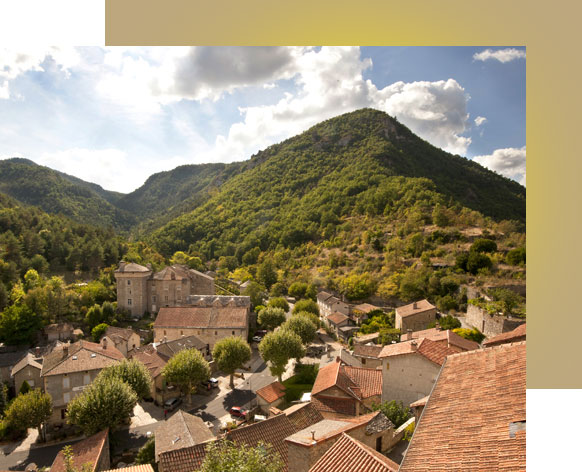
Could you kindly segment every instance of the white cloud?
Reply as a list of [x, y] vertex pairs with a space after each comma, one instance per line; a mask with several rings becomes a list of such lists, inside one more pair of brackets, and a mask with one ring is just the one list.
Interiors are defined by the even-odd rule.
[[0, 86], [0, 99], [9, 99], [11, 95], [9, 88], [9, 83], [24, 73], [31, 71], [45, 71], [45, 66], [47, 69], [54, 67], [68, 75], [71, 68], [79, 63], [80, 59], [75, 49], [70, 48], [51, 47], [47, 48], [40, 47], [35, 49], [28, 49], [23, 51], [19, 51], [4, 48], [0, 49], [0, 79], [4, 79]]
[[519, 148], [508, 148], [495, 150], [492, 154], [488, 155], [477, 156], [473, 158], [474, 161], [504, 176], [515, 180], [525, 186], [526, 184], [526, 146]]
[[477, 117], [476, 117], [474, 121], [476, 125], [476, 126], [480, 126], [488, 121], [486, 117], [479, 116]]
[[508, 48], [494, 51], [490, 49], [487, 49], [473, 55], [473, 59], [479, 61], [496, 60], [502, 63], [506, 63], [514, 60], [526, 58], [526, 52], [515, 48]]

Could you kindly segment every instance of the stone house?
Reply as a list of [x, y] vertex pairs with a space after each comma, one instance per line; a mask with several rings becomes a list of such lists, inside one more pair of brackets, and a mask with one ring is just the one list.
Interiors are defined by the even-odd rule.
[[368, 368], [375, 369], [381, 368], [382, 362], [379, 356], [381, 351], [383, 347], [381, 345], [369, 344], [365, 345], [359, 344], [354, 344], [354, 348], [352, 354], [355, 358], [359, 360], [360, 364], [364, 367]]
[[[74, 470], [80, 470], [88, 463], [88, 472], [98, 472], [107, 470], [111, 467], [110, 458], [109, 435], [109, 430], [105, 430], [72, 445], [73, 459], [73, 466]], [[50, 468], [50, 472], [65, 472], [68, 470], [65, 462], [65, 458], [62, 449], [57, 455]]]
[[393, 424], [381, 412], [377, 411], [355, 418], [325, 419], [291, 435], [285, 439], [288, 449], [289, 472], [302, 472], [309, 471], [332, 446], [341, 438], [344, 433], [378, 452], [385, 452], [392, 448], [397, 441]]
[[40, 374], [42, 367], [42, 358], [38, 358], [31, 353], [27, 353], [13, 368], [11, 374], [14, 380], [15, 391], [18, 392], [25, 381], [26, 381], [31, 388], [42, 388], [42, 384]]
[[418, 423], [400, 467], [400, 472], [458, 471], [461, 465], [463, 470], [480, 471], [498, 470], [513, 472], [526, 471], [526, 341], [450, 355], [446, 360]]
[[28, 352], [27, 350], [20, 350], [16, 351], [8, 351], [0, 352], [0, 382], [4, 382], [10, 386], [14, 386], [14, 380], [12, 376], [12, 370], [23, 358], [27, 356]]
[[358, 416], [371, 410], [373, 403], [380, 403], [382, 391], [382, 374], [380, 370], [355, 367], [343, 364], [339, 359], [319, 369], [318, 373], [311, 392], [311, 402], [320, 412], [324, 418], [343, 416]]
[[175, 265], [167, 267], [160, 271], [155, 273], [150, 268], [133, 263], [127, 263], [122, 261], [114, 274], [117, 281], [117, 297], [118, 307], [128, 309], [133, 316], [141, 317], [145, 312], [157, 313], [160, 307], [185, 306], [188, 295], [211, 295], [215, 294], [214, 279], [205, 274], [181, 265]]
[[335, 331], [336, 335], [340, 336], [340, 332], [341, 328], [348, 327], [355, 327], [357, 331], [357, 327], [354, 326], [355, 324], [348, 316], [338, 312], [334, 312], [325, 318], [326, 323]]
[[369, 313], [376, 310], [381, 310], [381, 308], [371, 304], [367, 303], [363, 303], [352, 307], [352, 314], [353, 318], [357, 319], [359, 324], [368, 318]]
[[54, 323], [48, 325], [43, 328], [43, 333], [45, 338], [48, 343], [51, 343], [55, 341], [76, 341], [75, 329], [71, 324], [67, 323]]
[[436, 307], [425, 299], [400, 307], [396, 308], [395, 313], [395, 328], [400, 329], [402, 333], [406, 333], [409, 329], [413, 331], [426, 330], [431, 323], [436, 321]]
[[384, 346], [379, 356], [382, 361], [382, 402], [396, 400], [408, 405], [422, 398], [430, 393], [437, 378], [442, 365], [447, 355], [454, 354], [458, 351], [426, 338], [418, 340], [413, 340]]
[[285, 398], [285, 386], [281, 383], [276, 381], [256, 391], [259, 409], [266, 414], [269, 412], [270, 408], [279, 406], [283, 402]]
[[172, 357], [179, 352], [186, 349], [190, 349], [194, 348], [200, 351], [203, 356], [207, 361], [211, 361], [212, 357], [209, 343], [205, 343], [196, 336], [184, 336], [180, 338], [172, 341], [167, 341], [159, 343], [155, 343], [155, 348], [160, 354], [168, 359]]
[[344, 302], [338, 298], [326, 292], [319, 292], [317, 296], [317, 302], [320, 312], [320, 316], [325, 318], [335, 312], [340, 313], [347, 316], [350, 314], [350, 305]]
[[122, 361], [124, 357], [120, 351], [103, 340], [101, 344], [84, 341], [79, 341], [71, 345], [67, 343], [57, 347], [49, 354], [44, 357], [41, 372], [43, 390], [51, 395], [53, 402], [53, 413], [47, 422], [50, 426], [65, 425], [66, 407], [70, 400], [79, 394], [94, 380], [102, 369]]
[[496, 336], [492, 338], [488, 339], [482, 343], [483, 347], [490, 347], [498, 345], [516, 342], [525, 341], [526, 339], [526, 323], [524, 323], [513, 330]]
[[384, 455], [367, 445], [345, 433], [342, 433], [341, 436], [334, 444], [309, 470], [309, 472], [328, 472], [332, 470], [335, 472], [352, 472], [356, 470], [362, 470], [378, 472], [398, 472], [399, 465]]
[[190, 414], [178, 409], [171, 417], [166, 420], [161, 422], [155, 432], [155, 461], [158, 462], [160, 454], [174, 450], [178, 450], [204, 443], [215, 438], [212, 432], [201, 418]]
[[128, 357], [128, 352], [139, 347], [141, 342], [140, 336], [131, 329], [109, 326], [102, 338], [107, 338], [108, 344], [115, 347], [117, 349], [126, 357]]
[[241, 336], [244, 340], [248, 340], [248, 335], [250, 312], [250, 297], [244, 297], [214, 296], [212, 297], [201, 297], [191, 300], [191, 306], [175, 307], [165, 307], [161, 308], [154, 323], [154, 339], [158, 342], [162, 340], [171, 341], [189, 336], [196, 336], [203, 342], [209, 345], [211, 351], [216, 342], [226, 337], [233, 336]]

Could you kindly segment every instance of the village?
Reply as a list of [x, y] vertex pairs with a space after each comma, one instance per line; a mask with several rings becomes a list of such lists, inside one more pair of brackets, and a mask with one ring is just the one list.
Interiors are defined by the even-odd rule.
[[[88, 463], [91, 471], [121, 470], [126, 471], [192, 472], [199, 470], [211, 446], [225, 440], [249, 448], [268, 446], [279, 457], [281, 470], [295, 472], [371, 470], [391, 472], [437, 470], [440, 464], [462, 463], [465, 470], [525, 470], [525, 320], [492, 314], [475, 305], [468, 305], [466, 315], [457, 321], [465, 330], [478, 329], [486, 338], [477, 343], [440, 324], [451, 318], [424, 299], [393, 308], [366, 303], [350, 304], [330, 291], [321, 291], [309, 302], [289, 297], [255, 311], [248, 295], [217, 295], [213, 276], [177, 264], [156, 272], [139, 264], [121, 262], [114, 275], [117, 281], [117, 306], [132, 314], [135, 326], [143, 326], [142, 317], [153, 316], [150, 333], [140, 328], [108, 326], [97, 343], [88, 340], [69, 323], [44, 327], [43, 343], [30, 350], [15, 351], [7, 347], [0, 351], [0, 377], [16, 392], [38, 388], [52, 397], [52, 412], [39, 430], [31, 428], [23, 441], [1, 445], [0, 469], [66, 471], [72, 462], [76, 468]], [[149, 393], [134, 407], [132, 417], [114, 430], [83, 436], [80, 430], [67, 422], [68, 404], [90, 386], [102, 371], [130, 360], [139, 361], [150, 373]], [[294, 318], [311, 318], [314, 331], [303, 339], [299, 355], [279, 360], [269, 356], [264, 339], [290, 332]], [[211, 374], [186, 391], [165, 378], [166, 367], [177, 356], [194, 350]], [[232, 373], [220, 370], [216, 346], [233, 337], [248, 345], [250, 354]], [[369, 316], [384, 316], [394, 311], [394, 329], [389, 332], [358, 333]], [[151, 463], [136, 462], [136, 457], [150, 449]], [[266, 314], [283, 317], [274, 323]]]

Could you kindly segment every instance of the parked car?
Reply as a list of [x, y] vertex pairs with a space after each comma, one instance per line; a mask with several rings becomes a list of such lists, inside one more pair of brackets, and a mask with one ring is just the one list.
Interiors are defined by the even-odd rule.
[[182, 399], [178, 397], [166, 400], [164, 403], [164, 409], [168, 411], [172, 411], [176, 409], [182, 402]]
[[212, 388], [218, 388], [219, 384], [218, 379], [214, 378], [209, 378], [211, 379], [201, 382], [201, 385], [205, 388], [209, 390]]
[[261, 342], [263, 338], [260, 336], [254, 336], [252, 339], [253, 343], [254, 342], [260, 343]]
[[245, 418], [248, 413], [248, 411], [241, 407], [236, 406], [232, 406], [229, 411], [230, 415], [236, 417]]

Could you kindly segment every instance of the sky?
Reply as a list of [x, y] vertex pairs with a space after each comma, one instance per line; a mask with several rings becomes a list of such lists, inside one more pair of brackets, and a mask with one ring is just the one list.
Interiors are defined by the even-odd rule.
[[241, 161], [277, 142], [297, 134], [326, 119], [367, 106], [387, 112], [428, 142], [449, 152], [463, 156], [525, 185], [526, 137], [526, 52], [524, 47], [498, 47], [90, 47], [74, 48], [0, 49], [0, 158], [21, 157], [100, 185], [106, 189], [127, 193], [141, 186], [151, 174], [187, 164]]

